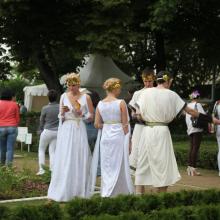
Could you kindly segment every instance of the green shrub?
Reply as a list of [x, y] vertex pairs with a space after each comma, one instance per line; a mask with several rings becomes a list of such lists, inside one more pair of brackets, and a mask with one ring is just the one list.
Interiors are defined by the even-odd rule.
[[11, 209], [8, 214], [7, 220], [63, 220], [63, 213], [59, 205], [55, 203], [50, 203], [52, 204], [48, 204], [36, 206], [27, 206], [25, 207], [23, 206]]
[[9, 209], [8, 208], [4, 206], [0, 206], [0, 220], [3, 220], [8, 218]]
[[130, 220], [216, 220], [220, 219], [220, 205], [205, 205], [201, 206], [197, 206], [185, 207], [184, 206], [172, 209], [164, 209], [156, 211], [152, 211], [152, 212], [145, 215], [141, 212], [133, 212], [121, 213], [118, 215], [114, 215], [104, 214], [97, 216], [86, 216], [82, 219], [85, 220], [125, 220], [123, 219]]
[[39, 138], [41, 137], [37, 133], [39, 129], [39, 124], [40, 112], [27, 112], [27, 114], [21, 115], [20, 126], [28, 127], [28, 132], [31, 133], [32, 133], [32, 140], [31, 151], [36, 152], [38, 151]]
[[113, 215], [118, 215], [122, 212], [124, 213], [128, 212], [135, 211], [141, 212], [145, 214], [148, 214], [153, 211], [181, 206], [189, 206], [209, 204], [215, 204], [220, 203], [220, 191], [212, 190], [205, 191], [183, 191], [176, 193], [168, 193], [157, 195], [131, 196], [121, 196], [114, 198], [99, 198], [95, 197], [88, 200], [86, 199], [75, 199], [67, 204], [67, 211], [71, 219], [80, 219], [86, 216], [106, 214]]
[[[198, 159], [198, 163], [197, 161], [198, 167], [209, 169], [217, 169], [217, 154], [218, 150], [217, 143], [216, 141], [207, 141], [204, 137], [199, 151]], [[176, 157], [178, 165], [185, 166], [187, 165], [189, 149], [189, 139], [187, 139], [184, 141], [174, 142], [174, 150]]]

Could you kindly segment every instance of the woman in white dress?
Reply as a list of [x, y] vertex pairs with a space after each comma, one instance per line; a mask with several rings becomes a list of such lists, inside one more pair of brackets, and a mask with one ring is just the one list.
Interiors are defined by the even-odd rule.
[[60, 124], [58, 129], [57, 146], [55, 153], [54, 166], [51, 180], [48, 192], [48, 198], [57, 201], [68, 201], [75, 197], [88, 197], [87, 187], [89, 174], [90, 160], [90, 155], [91, 155], [88, 142], [85, 124], [83, 120], [85, 116], [89, 120], [93, 120], [93, 106], [90, 98], [87, 94], [83, 94], [79, 91], [80, 83], [80, 79], [78, 74], [72, 73], [67, 76], [66, 82], [69, 90], [60, 97]]
[[[138, 156], [137, 167], [135, 175], [135, 185], [151, 185], [157, 188], [159, 192], [166, 192], [169, 185], [176, 183], [181, 177], [179, 173], [174, 153], [173, 146], [168, 124], [183, 110], [194, 117], [198, 117], [203, 120], [212, 121], [212, 118], [187, 107], [186, 103], [174, 92], [169, 89], [172, 82], [172, 75], [164, 71], [160, 71], [157, 76], [157, 80], [158, 86], [143, 91], [137, 103], [139, 106], [141, 117], [145, 122], [145, 126], [142, 132], [141, 138], [138, 149]], [[213, 119], [214, 122], [218, 123], [218, 119]]]
[[[129, 165], [129, 153], [130, 131], [129, 121], [127, 109], [125, 101], [117, 98], [119, 96], [121, 89], [121, 81], [116, 78], [111, 78], [106, 80], [104, 84], [104, 89], [106, 90], [107, 94], [106, 98], [99, 102], [96, 111], [95, 123], [95, 127], [102, 130], [102, 134], [98, 136], [95, 149], [94, 154], [98, 154], [97, 148], [100, 148], [101, 164], [101, 197], [110, 197], [115, 196], [119, 194], [129, 194], [133, 192], [132, 180], [131, 179]], [[97, 155], [94, 155], [94, 159], [98, 160], [97, 159]]]
[[[146, 68], [146, 69], [143, 70], [142, 75], [142, 79], [145, 87], [135, 92], [129, 104], [133, 110], [132, 111], [132, 118], [136, 118], [136, 114], [138, 110], [135, 104], [136, 104], [137, 101], [139, 97], [143, 91], [149, 88], [152, 88], [154, 83], [155, 77], [155, 75], [154, 70]], [[144, 124], [137, 120], [136, 119], [132, 136], [132, 145], [131, 152], [129, 158], [130, 167], [133, 172], [133, 174], [135, 174], [137, 161], [137, 157], [138, 147], [142, 131], [145, 125]], [[145, 190], [145, 188], [142, 184], [141, 186], [136, 185], [135, 188], [136, 194], [144, 194]]]

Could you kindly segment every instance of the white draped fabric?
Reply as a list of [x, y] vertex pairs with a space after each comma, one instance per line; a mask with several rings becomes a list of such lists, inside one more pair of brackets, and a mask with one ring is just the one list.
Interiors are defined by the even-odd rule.
[[110, 102], [106, 102], [100, 101], [97, 107], [101, 115], [102, 119], [104, 123], [102, 131], [100, 129], [97, 139], [93, 157], [92, 166], [91, 184], [90, 191], [92, 195], [94, 188], [96, 175], [98, 163], [99, 151], [101, 158], [101, 197], [110, 197], [115, 196], [119, 194], [129, 194], [133, 192], [132, 180], [131, 179], [129, 165], [129, 134], [125, 135], [124, 134], [121, 122], [121, 115], [120, 106], [121, 100], [117, 100]]
[[[76, 197], [88, 197], [88, 186], [87, 186], [89, 174], [90, 160], [91, 153], [89, 148], [85, 124], [82, 119], [77, 116], [65, 92], [61, 97], [60, 105], [64, 105], [69, 107], [70, 111], [66, 113], [65, 112], [64, 121], [60, 123], [58, 130], [57, 145], [55, 153], [54, 164], [51, 181], [48, 191], [48, 198], [57, 201], [68, 201]], [[86, 98], [86, 94], [83, 94], [78, 101], [81, 105], [81, 111], [86, 112], [88, 108]]]
[[[132, 172], [133, 174], [136, 169], [137, 163], [137, 161], [138, 147], [140, 139], [144, 125], [139, 124], [135, 124], [132, 136], [132, 148], [131, 153], [129, 157], [129, 161]], [[146, 88], [142, 88], [144, 89], [139, 90], [134, 93], [132, 98], [128, 105], [130, 105], [138, 111], [136, 104], [141, 94]]]
[[[143, 129], [138, 149], [138, 156], [137, 167], [135, 175], [135, 185], [152, 185], [155, 187], [159, 187], [168, 186], [173, 184], [177, 182], [181, 177], [179, 173], [174, 153], [172, 141], [170, 133], [168, 126], [145, 126]], [[170, 123], [178, 114], [182, 110], [186, 103], [174, 92], [168, 89], [150, 88], [144, 91], [143, 91], [138, 101], [142, 118], [147, 122]]]

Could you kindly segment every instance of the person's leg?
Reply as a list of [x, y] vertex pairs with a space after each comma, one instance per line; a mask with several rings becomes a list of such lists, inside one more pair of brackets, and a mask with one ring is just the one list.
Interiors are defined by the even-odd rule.
[[0, 130], [0, 159], [1, 165], [5, 165], [6, 159], [7, 143], [6, 128], [1, 127]]
[[51, 131], [51, 137], [49, 145], [49, 154], [50, 168], [51, 172], [53, 169], [54, 157], [56, 148], [57, 136], [57, 132], [55, 131]]
[[189, 137], [190, 144], [189, 148], [188, 161], [187, 173], [190, 177], [191, 173], [192, 159], [193, 144], [193, 134], [190, 134]]
[[190, 146], [188, 158], [188, 166], [192, 166], [192, 159], [193, 145], [193, 138], [194, 134], [190, 134], [192, 135], [189, 135], [190, 142]]
[[7, 165], [11, 165], [13, 161], [14, 153], [14, 147], [16, 140], [16, 136], [17, 138], [18, 131], [17, 127], [8, 127], [7, 130], [7, 146], [6, 163]]
[[44, 174], [43, 164], [44, 166], [45, 164], [45, 152], [47, 147], [49, 143], [48, 133], [47, 130], [45, 130], [41, 133], [40, 137], [39, 146], [38, 152], [39, 166], [39, 172], [37, 174], [39, 175]]
[[198, 153], [200, 146], [202, 138], [202, 133], [200, 132], [194, 134], [193, 144], [192, 159], [192, 167], [196, 168], [197, 159], [198, 155]]

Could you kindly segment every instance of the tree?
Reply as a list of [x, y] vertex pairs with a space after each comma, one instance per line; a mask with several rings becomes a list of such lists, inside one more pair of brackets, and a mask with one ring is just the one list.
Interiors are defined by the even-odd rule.
[[[61, 92], [62, 88], [59, 82], [59, 77], [68, 66], [70, 70], [74, 70], [78, 64], [80, 64], [83, 55], [79, 54], [84, 45], [79, 43], [76, 39], [79, 33], [82, 29], [81, 23], [84, 20], [81, 15], [86, 15], [88, 11], [89, 7], [88, 1], [72, 1], [50, 0], [46, 1], [40, 0], [29, 0], [25, 1], [17, 0], [0, 1], [1, 41], [11, 47], [10, 48], [13, 59], [19, 62], [22, 66], [37, 67], [41, 77], [47, 85], [49, 89], [55, 89]], [[61, 60], [67, 63], [69, 63], [62, 69], [61, 61], [58, 65], [57, 60]]]

